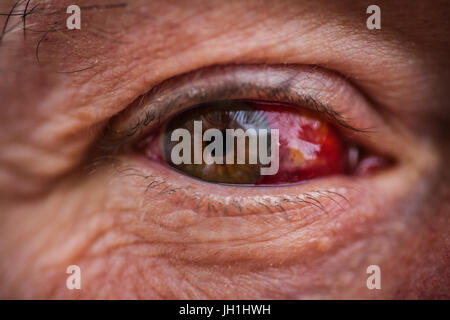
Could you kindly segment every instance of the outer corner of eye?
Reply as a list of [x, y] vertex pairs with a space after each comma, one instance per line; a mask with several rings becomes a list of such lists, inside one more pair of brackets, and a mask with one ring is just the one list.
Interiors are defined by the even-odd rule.
[[170, 118], [144, 145], [143, 151], [146, 157], [175, 169], [188, 176], [212, 183], [261, 186], [293, 184], [313, 179], [335, 175], [358, 175], [376, 171], [388, 165], [390, 161], [352, 142], [332, 123], [326, 120], [319, 114], [302, 107], [278, 102], [251, 100], [235, 100], [209, 102], [194, 106]]

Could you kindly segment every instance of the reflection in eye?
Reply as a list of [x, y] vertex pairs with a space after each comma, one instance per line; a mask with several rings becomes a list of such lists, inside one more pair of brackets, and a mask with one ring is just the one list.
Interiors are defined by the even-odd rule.
[[[339, 174], [353, 174], [362, 171], [359, 169], [362, 158], [371, 160], [364, 162], [366, 171], [375, 169], [385, 164], [376, 157], [362, 153], [362, 148], [349, 143], [331, 123], [321, 119], [319, 115], [309, 110], [283, 103], [248, 100], [231, 100], [199, 104], [172, 117], [152, 139], [147, 139], [144, 149], [147, 156], [154, 160], [165, 163], [187, 175], [209, 182], [244, 185], [271, 185], [295, 183], [324, 176]], [[271, 162], [276, 160], [272, 157], [273, 148], [271, 136], [274, 128], [278, 131], [277, 170], [275, 174], [262, 174], [261, 168], [271, 165], [261, 159], [269, 157]], [[246, 133], [240, 141], [235, 133]], [[260, 132], [269, 134], [263, 139]], [[208, 155], [214, 159], [207, 161]], [[214, 129], [215, 134], [208, 134]], [[368, 162], [373, 165], [367, 167]]]

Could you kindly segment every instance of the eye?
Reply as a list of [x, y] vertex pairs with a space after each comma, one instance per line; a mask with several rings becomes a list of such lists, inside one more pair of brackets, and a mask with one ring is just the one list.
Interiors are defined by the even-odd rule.
[[[160, 203], [161, 213], [181, 208], [192, 210], [200, 215], [235, 216], [277, 212], [281, 213], [308, 207], [315, 218], [320, 217], [320, 213], [345, 208], [345, 204], [358, 201], [356, 190], [371, 190], [373, 183], [393, 172], [399, 160], [394, 148], [397, 135], [364, 96], [344, 78], [324, 69], [307, 66], [284, 66], [233, 65], [208, 67], [167, 79], [139, 97], [122, 112], [112, 119], [94, 149], [93, 159], [114, 159], [111, 167], [121, 180], [130, 179], [134, 182], [130, 190], [143, 190], [146, 199]], [[250, 146], [251, 139], [246, 137], [243, 149], [235, 138], [233, 149], [226, 146], [227, 130], [245, 130], [254, 129], [258, 146], [256, 153]], [[195, 163], [195, 122], [201, 122], [199, 151], [201, 162]], [[204, 150], [209, 150], [212, 159], [222, 159], [222, 163], [205, 161]], [[172, 152], [189, 160], [183, 163], [172, 157]], [[278, 132], [278, 150], [274, 149], [272, 139]], [[233, 150], [234, 163], [227, 163], [226, 158]], [[257, 163], [249, 162], [251, 153], [257, 154]], [[259, 141], [264, 141], [264, 130], [268, 131], [263, 148], [259, 148]], [[276, 169], [273, 174], [263, 174], [262, 169]], [[244, 163], [239, 163], [239, 150], [244, 154]], [[226, 144], [217, 148], [216, 137]], [[261, 161], [266, 153], [270, 161]], [[278, 167], [272, 163], [272, 159], [278, 159]], [[279, 157], [274, 157], [272, 151], [278, 151]], [[216, 132], [208, 135], [208, 129]], [[182, 139], [182, 131], [188, 138]]]
[[[323, 218], [324, 213], [341, 213], [370, 200], [370, 195], [380, 191], [381, 182], [396, 174], [404, 160], [398, 155], [401, 148], [398, 132], [392, 129], [363, 94], [343, 77], [324, 69], [307, 66], [232, 65], [208, 67], [171, 78], [153, 86], [151, 90], [139, 96], [122, 112], [110, 120], [98, 142], [94, 147], [92, 157], [95, 168], [103, 167], [113, 183], [117, 183], [123, 197], [133, 199], [139, 195], [143, 196], [141, 202], [152, 219], [172, 219], [172, 213], [176, 212], [177, 227], [185, 225], [184, 214], [200, 217], [248, 217], [252, 221], [268, 214], [276, 219], [307, 217], [309, 222]], [[233, 148], [226, 147], [227, 130], [255, 130], [257, 151], [252, 150], [250, 137], [245, 138], [246, 145], [240, 148], [236, 137]], [[239, 238], [253, 228], [248, 225], [242, 229], [232, 228], [224, 221], [223, 234], [213, 236], [229, 238], [231, 234]], [[200, 163], [195, 162], [195, 123], [201, 123], [199, 146]], [[272, 164], [274, 146], [271, 139], [278, 136], [278, 167]], [[172, 157], [172, 152], [189, 161], [183, 163]], [[275, 168], [274, 174], [263, 174], [262, 169]], [[212, 159], [222, 159], [222, 163], [204, 157], [207, 149]], [[257, 155], [257, 163], [249, 162], [253, 152]], [[226, 157], [233, 153], [233, 163], [227, 163]], [[243, 162], [239, 163], [239, 150], [245, 156]], [[198, 226], [201, 231], [212, 230]], [[220, 148], [216, 140], [223, 140]], [[270, 161], [263, 161], [266, 154]], [[214, 232], [221, 228], [213, 227]]]
[[198, 104], [173, 116], [156, 132], [145, 138], [140, 145], [141, 151], [151, 160], [166, 164], [186, 175], [210, 182], [229, 184], [264, 186], [296, 183], [325, 176], [343, 174], [347, 175], [358, 174], [383, 167], [386, 163], [382, 158], [367, 152], [360, 146], [351, 142], [337, 129], [335, 125], [316, 112], [292, 104], [255, 100], [228, 100]]

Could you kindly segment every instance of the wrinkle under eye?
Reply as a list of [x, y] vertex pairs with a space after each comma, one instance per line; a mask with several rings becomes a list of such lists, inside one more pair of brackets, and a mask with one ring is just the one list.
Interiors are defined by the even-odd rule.
[[[166, 164], [189, 176], [209, 182], [242, 185], [275, 185], [296, 183], [324, 176], [342, 174], [352, 174], [356, 172], [362, 155], [361, 148], [349, 143], [332, 124], [320, 118], [320, 116], [309, 110], [283, 103], [251, 100], [231, 100], [205, 103], [193, 107], [174, 116], [162, 127], [158, 133], [145, 140], [144, 152], [150, 159]], [[369, 157], [373, 165], [370, 169], [383, 166], [383, 161], [373, 161], [379, 157]], [[277, 129], [278, 149], [273, 146], [272, 129]], [[238, 130], [248, 134], [239, 144], [239, 138], [233, 135]], [[266, 169], [274, 167], [274, 160], [277, 160], [276, 171]], [[262, 141], [261, 132], [269, 134]], [[180, 132], [188, 134], [185, 138], [178, 135]], [[211, 129], [215, 130], [215, 135], [207, 134]], [[264, 175], [264, 168], [272, 173]], [[257, 135], [252, 143], [252, 133]], [[267, 156], [271, 158], [267, 164]]]

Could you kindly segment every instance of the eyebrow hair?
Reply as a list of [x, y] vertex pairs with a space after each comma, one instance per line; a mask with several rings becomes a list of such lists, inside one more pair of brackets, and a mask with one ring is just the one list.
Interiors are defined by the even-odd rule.
[[14, 27], [8, 30], [7, 28], [11, 17], [16, 16], [22, 16], [23, 26], [24, 31], [25, 33], [26, 16], [32, 13], [38, 5], [38, 4], [34, 7], [28, 11], [28, 7], [31, 0], [27, 0], [24, 11], [19, 13], [15, 11], [18, 6], [26, 0], [16, 0], [18, 1], [14, 2], [12, 7], [11, 8], [8, 13], [0, 13], [0, 16], [6, 16], [4, 26], [3, 24], [2, 30], [0, 36], [0, 44], [1, 46], [2, 42], [3, 39], [7, 33], [14, 29]]
[[[4, 12], [0, 12], [0, 18], [4, 16], [4, 22], [1, 28], [0, 39], [0, 48], [5, 45], [3, 41], [8, 34], [16, 30], [21, 24], [23, 32], [23, 39], [25, 40], [27, 36], [27, 32], [33, 32], [41, 35], [34, 44], [35, 48], [34, 53], [36, 61], [40, 64], [39, 51], [41, 44], [47, 37], [51, 33], [74, 31], [68, 29], [63, 25], [67, 18], [66, 13], [66, 6], [62, 6], [57, 0], [50, 0], [43, 2], [38, 2], [32, 4], [33, 0], [15, 0], [8, 11]], [[120, 2], [112, 0], [110, 3], [98, 4], [88, 4], [79, 6], [82, 11], [100, 11], [112, 9], [122, 9], [128, 7], [128, 2]], [[89, 66], [80, 68], [76, 70], [68, 71], [55, 71], [58, 73], [71, 73], [78, 72], [90, 69], [95, 66]], [[32, 28], [27, 26], [27, 19], [30, 15], [38, 18]], [[95, 29], [92, 28], [86, 32], [94, 33]], [[49, 20], [49, 16], [55, 17]]]

